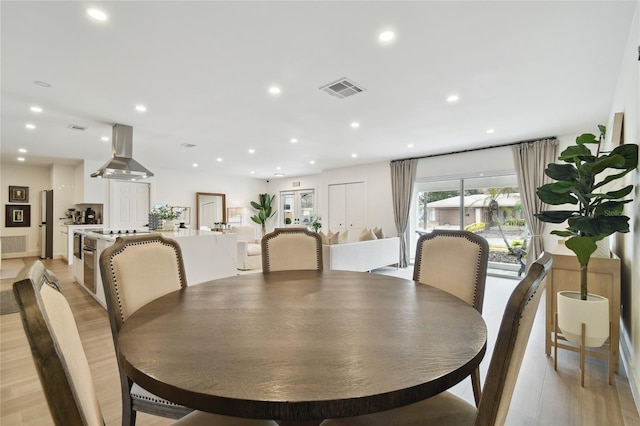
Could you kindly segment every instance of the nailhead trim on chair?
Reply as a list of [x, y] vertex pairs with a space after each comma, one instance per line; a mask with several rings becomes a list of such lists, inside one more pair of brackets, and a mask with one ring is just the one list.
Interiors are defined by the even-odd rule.
[[[430, 237], [425, 238], [420, 242], [437, 238], [437, 237], [454, 238], [463, 238], [470, 242], [479, 246], [480, 248], [477, 255], [476, 263], [475, 282], [477, 282], [479, 278], [479, 273], [481, 269], [481, 263], [482, 247], [478, 241], [471, 240], [467, 235], [448, 233], [444, 233], [440, 234], [433, 235], [429, 234], [424, 234], [430, 236]], [[474, 301], [474, 306], [476, 306], [477, 298], [477, 288], [475, 285], [473, 291], [474, 295], [473, 299]], [[419, 263], [416, 269], [416, 276], [420, 277], [421, 269], [421, 263]], [[421, 243], [419, 247], [421, 255], [422, 248]]]
[[[128, 248], [136, 245], [151, 244], [159, 243], [165, 246], [173, 248], [173, 246], [159, 239], [155, 239], [153, 240], [141, 241], [130, 243], [114, 253], [109, 260], [109, 267], [112, 278], [114, 283], [114, 287], [117, 299], [121, 320], [125, 321], [123, 308], [120, 294], [119, 289], [119, 285], [115, 273], [113, 263], [113, 258], [123, 252]], [[178, 271], [180, 282], [184, 281], [180, 270]], [[176, 261], [177, 263], [177, 256]]]
[[[274, 231], [268, 234], [263, 237], [264, 247], [268, 246], [269, 240], [277, 237], [283, 234], [305, 234], [315, 238], [320, 238], [316, 233], [313, 233], [306, 229], [296, 229], [280, 228], [276, 228]], [[323, 268], [322, 251], [322, 247], [321, 242], [319, 246], [316, 247], [316, 257], [317, 269], [321, 271]], [[266, 263], [269, 271], [271, 268], [269, 251], [263, 249], [262, 255], [266, 257]]]

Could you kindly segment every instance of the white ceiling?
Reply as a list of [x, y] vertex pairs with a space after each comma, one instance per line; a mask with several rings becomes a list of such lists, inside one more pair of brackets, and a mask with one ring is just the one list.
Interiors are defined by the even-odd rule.
[[[133, 157], [148, 168], [192, 169], [192, 165], [226, 174], [270, 178], [279, 170], [289, 176], [317, 173], [325, 169], [501, 144], [549, 136], [595, 132], [597, 123], [606, 124], [622, 56], [638, 52], [623, 52], [634, 10], [638, 1], [485, 2], [481, 1], [435, 2], [364, 1], [344, 2], [289, 2], [139, 1], [135, 2], [1, 1], [1, 161], [15, 163], [19, 148], [27, 149], [25, 165], [85, 159], [106, 162], [111, 155], [111, 143], [101, 141], [101, 136], [111, 137], [111, 125], [118, 123], [134, 126]], [[367, 91], [349, 98], [338, 100], [318, 88], [345, 76], [363, 86]], [[87, 17], [86, 9], [90, 6], [102, 8], [110, 18], [102, 24]], [[393, 29], [397, 39], [383, 46], [376, 37], [384, 29]], [[268, 88], [275, 84], [283, 89], [279, 96], [269, 95]], [[445, 99], [455, 92], [461, 99], [451, 105]], [[146, 113], [136, 112], [136, 104], [146, 104]], [[71, 124], [87, 127], [85, 131], [67, 129]], [[34, 104], [43, 108], [41, 114], [29, 111]], [[39, 87], [34, 81], [49, 82], [50, 88]], [[362, 123], [359, 129], [350, 128], [352, 120]], [[189, 150], [180, 146], [184, 143], [197, 145]], [[37, 126], [33, 131], [24, 127], [28, 122]]]

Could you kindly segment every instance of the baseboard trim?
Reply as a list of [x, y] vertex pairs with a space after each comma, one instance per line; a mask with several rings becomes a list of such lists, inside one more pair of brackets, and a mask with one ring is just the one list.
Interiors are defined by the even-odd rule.
[[640, 377], [638, 377], [638, 371], [635, 367], [631, 357], [631, 346], [627, 331], [621, 321], [620, 338], [620, 356], [630, 388], [636, 408], [640, 414]]

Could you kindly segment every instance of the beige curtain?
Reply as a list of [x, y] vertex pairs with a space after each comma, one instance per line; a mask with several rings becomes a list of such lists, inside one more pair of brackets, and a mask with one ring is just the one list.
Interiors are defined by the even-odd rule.
[[397, 232], [400, 239], [399, 267], [406, 268], [408, 264], [409, 256], [409, 248], [407, 244], [408, 238], [408, 227], [410, 207], [417, 166], [417, 159], [393, 161], [390, 164], [394, 218]]
[[539, 141], [514, 145], [512, 149], [515, 168], [520, 192], [520, 196], [525, 218], [528, 228], [532, 234], [527, 256], [526, 268], [527, 272], [530, 266], [544, 250], [543, 238], [544, 222], [540, 221], [533, 215], [543, 210], [543, 204], [536, 195], [537, 188], [553, 181], [544, 174], [545, 166], [557, 160], [558, 141], [554, 139], [545, 139]]

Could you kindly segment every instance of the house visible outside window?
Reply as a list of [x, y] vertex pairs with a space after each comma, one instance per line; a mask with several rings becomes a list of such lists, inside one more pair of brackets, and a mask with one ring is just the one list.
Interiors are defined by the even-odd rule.
[[496, 270], [505, 275], [517, 277], [525, 257], [528, 244], [529, 234], [526, 228], [515, 175], [471, 177], [433, 181], [416, 182], [413, 202], [412, 239], [412, 257], [415, 256], [415, 245], [420, 234], [438, 229], [458, 229], [470, 231], [482, 236], [489, 242], [490, 250], [489, 258], [490, 272]]

